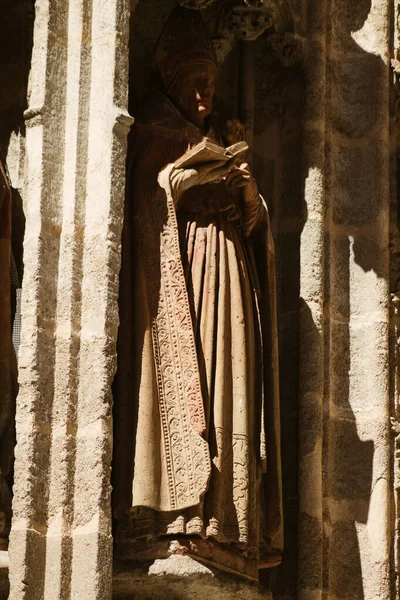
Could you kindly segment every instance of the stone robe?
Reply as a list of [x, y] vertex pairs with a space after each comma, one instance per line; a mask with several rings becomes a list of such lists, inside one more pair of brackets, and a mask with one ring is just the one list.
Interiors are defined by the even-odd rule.
[[[268, 555], [278, 555], [282, 548], [282, 527], [277, 346], [273, 247], [265, 204], [257, 214], [257, 223], [241, 203], [240, 193], [231, 191], [224, 183], [191, 187], [177, 203], [169, 182], [168, 167], [191, 146], [202, 140], [202, 133], [184, 118], [166, 97], [157, 95], [132, 130], [123, 239], [120, 300], [120, 328], [118, 344], [118, 370], [114, 386], [115, 408], [114, 507], [116, 517], [122, 524], [123, 538], [152, 540], [166, 535], [187, 535], [232, 548], [257, 563], [268, 562]], [[258, 269], [252, 252], [257, 245]]]

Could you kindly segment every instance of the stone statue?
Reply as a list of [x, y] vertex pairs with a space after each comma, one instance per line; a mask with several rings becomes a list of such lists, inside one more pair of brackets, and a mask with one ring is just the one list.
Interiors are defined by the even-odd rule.
[[281, 489], [277, 344], [273, 245], [266, 207], [248, 165], [215, 160], [192, 168], [176, 168], [174, 162], [206, 137], [220, 146], [226, 143], [216, 125], [212, 109], [216, 64], [213, 46], [198, 12], [178, 7], [172, 11], [158, 44], [155, 56], [159, 79], [157, 87], [153, 89], [131, 133], [120, 289], [120, 327], [118, 343], [118, 369], [115, 382], [114, 514], [117, 522], [116, 555], [122, 558], [144, 559], [165, 556], [174, 551], [188, 553], [214, 565], [257, 579], [258, 569], [279, 564], [283, 543]]

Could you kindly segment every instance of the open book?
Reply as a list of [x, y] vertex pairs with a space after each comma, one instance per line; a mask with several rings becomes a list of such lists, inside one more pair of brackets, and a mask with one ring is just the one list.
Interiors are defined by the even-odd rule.
[[190, 149], [175, 162], [175, 168], [188, 168], [213, 161], [229, 161], [231, 158], [235, 164], [242, 160], [248, 148], [248, 144], [244, 141], [239, 142], [232, 145], [227, 148], [218, 145], [212, 142], [208, 139], [204, 139], [204, 140]]

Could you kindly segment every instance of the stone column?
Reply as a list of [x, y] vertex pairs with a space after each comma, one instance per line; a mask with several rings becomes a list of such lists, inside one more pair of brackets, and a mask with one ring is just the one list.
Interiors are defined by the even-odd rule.
[[309, 0], [306, 4], [307, 60], [306, 64], [307, 94], [305, 121], [305, 223], [302, 239], [301, 293], [303, 301], [301, 340], [302, 348], [300, 426], [300, 528], [299, 599], [314, 600], [325, 597], [371, 600], [390, 598], [390, 455], [388, 370], [389, 222], [389, 110], [390, 2], [386, 0], [365, 0], [351, 4], [346, 0], [328, 0], [324, 2]]
[[303, 228], [301, 238], [300, 267], [300, 356], [299, 379], [299, 514], [298, 583], [300, 600], [319, 600], [322, 596], [323, 544], [323, 484], [322, 461], [325, 345], [324, 340], [325, 255], [324, 234], [326, 174], [325, 170], [326, 152], [326, 134], [325, 130], [326, 114], [326, 39], [325, 35], [326, 19], [326, 0], [309, 0], [306, 4], [306, 14], [303, 33], [306, 40], [304, 55], [305, 85], [305, 99], [303, 129], [304, 147], [303, 151], [304, 173], [304, 201], [302, 213]]
[[28, 175], [26, 208], [25, 267], [22, 301], [22, 332], [19, 362], [20, 391], [17, 406], [17, 437], [13, 516], [10, 544], [10, 599], [86, 599], [111, 599], [112, 573], [112, 549], [110, 495], [110, 473], [112, 449], [111, 388], [116, 362], [116, 339], [118, 324], [118, 281], [125, 178], [126, 137], [132, 120], [127, 113], [129, 12], [129, 0], [37, 0], [29, 104], [26, 114]]

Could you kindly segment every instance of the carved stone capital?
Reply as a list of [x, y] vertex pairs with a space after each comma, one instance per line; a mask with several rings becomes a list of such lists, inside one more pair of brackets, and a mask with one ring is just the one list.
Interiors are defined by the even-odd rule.
[[217, 35], [215, 37], [214, 42], [218, 60], [222, 62], [238, 40], [253, 41], [266, 31], [271, 30], [278, 36], [276, 42], [277, 46], [276, 50], [282, 57], [282, 62], [288, 66], [296, 63], [300, 54], [297, 47], [301, 47], [294, 35], [286, 38], [286, 32], [292, 31], [295, 20], [289, 5], [289, 0], [239, 0], [229, 8], [221, 20]]
[[262, 33], [274, 25], [274, 15], [273, 10], [256, 1], [252, 2], [248, 0], [245, 5], [235, 6], [228, 11], [221, 21], [217, 36], [213, 39], [218, 61], [222, 62], [232, 49], [238, 40], [253, 41], [257, 39]]
[[[292, 66], [298, 62], [302, 55], [302, 45], [300, 40], [294, 36], [290, 36], [287, 32], [292, 31], [295, 18], [291, 0], [234, 0], [229, 6], [221, 20], [220, 25], [213, 41], [215, 48], [218, 62], [222, 62], [232, 49], [238, 40], [253, 41], [269, 29], [280, 33], [280, 37], [274, 41], [274, 48], [285, 66]], [[213, 4], [217, 0], [177, 0], [178, 4], [191, 9], [202, 10]]]

